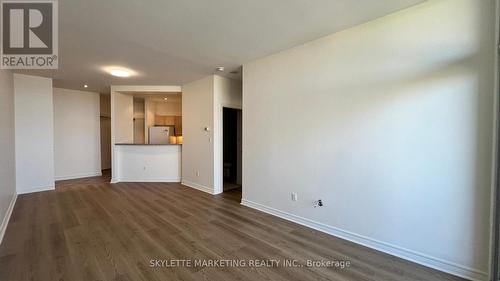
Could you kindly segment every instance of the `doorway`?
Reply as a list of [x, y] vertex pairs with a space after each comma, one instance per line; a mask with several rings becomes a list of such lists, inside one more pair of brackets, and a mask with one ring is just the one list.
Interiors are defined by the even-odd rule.
[[100, 134], [101, 156], [101, 166], [102, 172], [104, 176], [109, 176], [111, 173], [111, 126], [111, 111], [110, 94], [100, 94]]
[[145, 142], [145, 100], [142, 98], [138, 98], [134, 97], [133, 100], [133, 140], [135, 144], [144, 144]]
[[223, 191], [225, 195], [234, 197], [235, 200], [241, 200], [242, 176], [242, 110], [240, 109], [223, 107], [223, 124], [222, 129], [223, 135], [222, 139], [223, 143], [223, 169], [222, 167], [223, 175]]

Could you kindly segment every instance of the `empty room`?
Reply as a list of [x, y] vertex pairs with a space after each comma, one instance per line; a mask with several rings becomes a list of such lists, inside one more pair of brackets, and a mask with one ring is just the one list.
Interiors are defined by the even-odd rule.
[[222, 0], [213, 1], [191, 0], [0, 0], [0, 281], [197, 281], [246, 280], [419, 281], [500, 281], [499, 64], [500, 0], [278, 0], [258, 1]]

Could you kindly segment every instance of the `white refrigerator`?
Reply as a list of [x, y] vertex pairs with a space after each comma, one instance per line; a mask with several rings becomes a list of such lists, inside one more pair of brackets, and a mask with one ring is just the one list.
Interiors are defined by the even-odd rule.
[[173, 133], [173, 128], [168, 126], [158, 126], [154, 127], [150, 127], [149, 130], [149, 143], [152, 144], [168, 144], [169, 142], [169, 136], [174, 134]]

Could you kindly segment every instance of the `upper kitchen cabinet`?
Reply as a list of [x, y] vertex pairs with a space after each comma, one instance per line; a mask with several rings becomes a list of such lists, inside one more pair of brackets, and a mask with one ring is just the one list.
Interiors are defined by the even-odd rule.
[[[148, 132], [150, 127], [154, 127], [165, 126], [173, 127], [171, 132], [175, 132], [176, 136], [182, 136], [182, 95], [180, 94], [152, 95], [151, 95], [146, 98], [146, 131]], [[146, 141], [150, 137], [146, 136]]]
[[155, 118], [155, 126], [175, 126], [176, 124], [176, 120], [177, 116], [166, 116], [156, 115]]
[[182, 134], [182, 116], [175, 116], [175, 128], [176, 134], [177, 136], [181, 136]]

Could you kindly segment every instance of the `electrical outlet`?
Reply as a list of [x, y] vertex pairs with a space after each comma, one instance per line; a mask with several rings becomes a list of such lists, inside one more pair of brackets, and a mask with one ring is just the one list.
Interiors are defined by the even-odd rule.
[[318, 207], [322, 207], [323, 206], [323, 202], [322, 199], [319, 199], [313, 202], [314, 206], [313, 204], [314, 208]]
[[293, 201], [297, 201], [298, 200], [297, 195], [297, 193], [291, 193], [291, 200]]
[[199, 177], [200, 176], [200, 172], [198, 171], [196, 171], [196, 176]]

